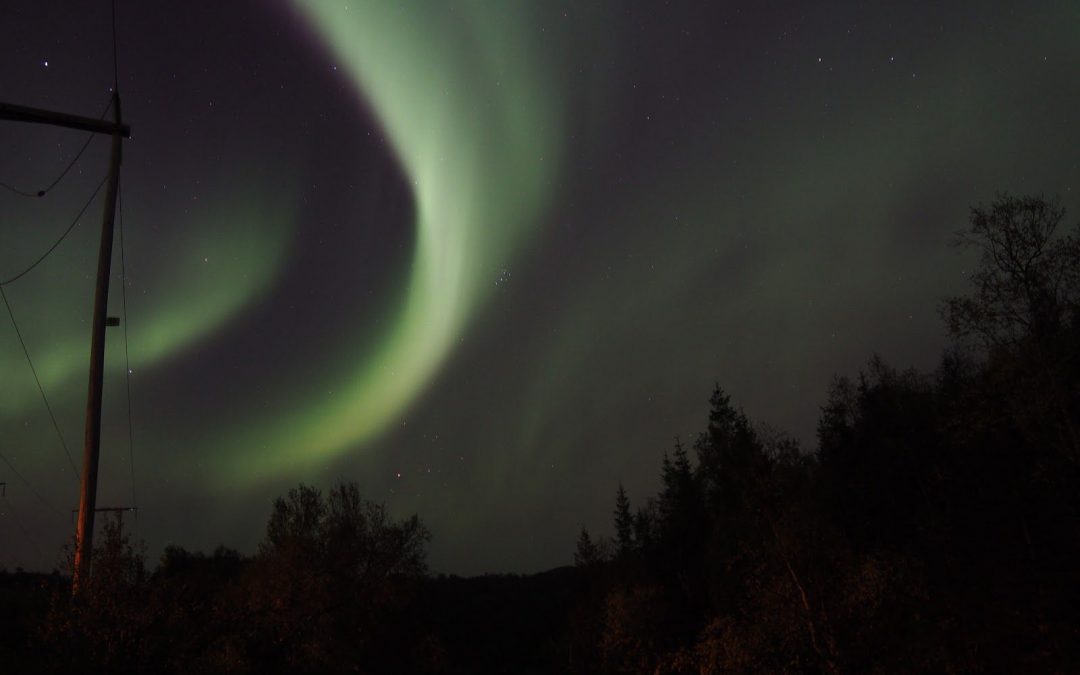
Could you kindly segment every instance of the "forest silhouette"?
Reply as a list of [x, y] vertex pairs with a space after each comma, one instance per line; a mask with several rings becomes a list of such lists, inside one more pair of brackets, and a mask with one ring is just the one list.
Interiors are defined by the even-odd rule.
[[153, 569], [118, 517], [107, 519], [94, 552], [92, 578], [77, 602], [70, 598], [70, 580], [62, 574], [0, 573], [0, 661], [13, 672], [308, 672], [447, 673], [508, 672], [649, 673], [1075, 672], [1080, 664], [1080, 444], [1080, 228], [1063, 233], [1066, 212], [1055, 199], [1001, 195], [988, 207], [975, 207], [955, 244], [978, 253], [969, 294], [945, 299], [939, 309], [953, 341], [931, 373], [898, 369], [874, 355], [857, 375], [835, 377], [821, 410], [814, 449], [750, 419], [718, 384], [710, 395], [704, 431], [675, 445], [659, 460], [660, 488], [656, 495], [632, 495], [614, 483], [612, 521], [566, 535], [575, 565], [531, 576], [502, 575], [468, 578], [428, 574], [425, 549], [431, 535], [417, 516], [397, 520], [347, 482], [324, 491], [302, 484], [274, 502], [263, 541], [252, 557], [222, 547], [208, 555], [169, 546]]

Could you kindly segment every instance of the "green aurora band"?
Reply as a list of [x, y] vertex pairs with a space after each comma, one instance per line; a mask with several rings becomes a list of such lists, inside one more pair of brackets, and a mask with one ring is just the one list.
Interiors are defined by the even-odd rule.
[[296, 0], [297, 8], [325, 42], [337, 64], [351, 77], [357, 89], [358, 103], [371, 106], [411, 186], [415, 204], [416, 242], [403, 301], [372, 352], [359, 355], [332, 389], [336, 394], [255, 424], [221, 444], [228, 452], [217, 453], [231, 470], [210, 473], [226, 483], [240, 474], [248, 479], [273, 476], [287, 467], [317, 463], [379, 435], [400, 419], [405, 408], [422, 390], [461, 337], [469, 315], [478, 308], [535, 223], [556, 163], [554, 116], [546, 107], [551, 87], [531, 57], [528, 13], [520, 7], [505, 8], [479, 3], [336, 3]]
[[[213, 336], [250, 304], [270, 290], [285, 259], [293, 208], [285, 205], [296, 201], [284, 195], [275, 200], [259, 193], [234, 195], [226, 204], [217, 203], [155, 230], [157, 244], [173, 252], [166, 262], [146, 272], [154, 280], [147, 285], [161, 291], [144, 304], [148, 312], [137, 318], [139, 336], [131, 345], [131, 366], [136, 370], [154, 365]], [[88, 301], [85, 280], [93, 269], [100, 208], [100, 195], [83, 218], [77, 242], [64, 247], [56, 256], [71, 256], [25, 284], [18, 282], [4, 288], [32, 350], [36, 371], [44, 389], [52, 395], [83, 395], [89, 348], [85, 317]], [[40, 397], [10, 326], [2, 331], [0, 369], [13, 375], [0, 390], [0, 410], [13, 418], [42, 412]], [[44, 238], [32, 208], [11, 218], [26, 239]], [[107, 370], [122, 373], [124, 365], [119, 333], [109, 332]], [[109, 313], [120, 312], [119, 263], [115, 261]], [[155, 223], [161, 219], [130, 212], [129, 221]], [[4, 268], [16, 269], [27, 264], [21, 257]], [[178, 278], [186, 280], [182, 285], [167, 280]], [[208, 250], [214, 250], [213, 260], [206, 255]], [[189, 273], [194, 266], [201, 274]], [[193, 223], [212, 227], [192, 227]]]

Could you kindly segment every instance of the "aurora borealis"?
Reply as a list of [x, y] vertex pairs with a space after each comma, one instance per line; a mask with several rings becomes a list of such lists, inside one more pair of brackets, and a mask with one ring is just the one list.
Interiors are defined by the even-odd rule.
[[[258, 440], [238, 445], [268, 449], [236, 460], [273, 472], [299, 462], [313, 462], [376, 436], [397, 418], [432, 376], [459, 337], [472, 309], [490, 293], [490, 280], [499, 274], [499, 261], [507, 259], [537, 218], [536, 210], [550, 181], [544, 151], [554, 144], [540, 74], [533, 74], [528, 50], [517, 46], [526, 39], [521, 17], [485, 16], [475, 7], [418, 6], [379, 4], [352, 6], [307, 1], [298, 5], [327, 43], [329, 55], [369, 103], [407, 182], [412, 186], [416, 239], [403, 294], [375, 348], [355, 358], [356, 362], [337, 386], [339, 394], [256, 432]], [[457, 22], [485, 48], [476, 53], [463, 43], [466, 35], [444, 30], [445, 25]], [[484, 191], [483, 186], [500, 184], [508, 175], [514, 178], [499, 191]]]
[[[719, 381], [751, 415], [812, 443], [818, 407], [833, 373], [854, 372], [874, 351], [900, 366], [930, 367], [946, 340], [936, 303], [963, 286], [967, 259], [947, 245], [971, 207], [1001, 191], [1055, 193], [1077, 219], [1080, 8], [1074, 2], [866, 5], [862, 3], [532, 3], [284, 0], [274, 2], [120, 3], [120, 89], [134, 137], [125, 146], [123, 185], [139, 530], [153, 551], [170, 541], [201, 549], [223, 543], [249, 551], [261, 535], [270, 500], [291, 485], [350, 479], [397, 511], [418, 512], [433, 529], [432, 565], [454, 572], [534, 570], [567, 563], [580, 521], [603, 522], [619, 480], [633, 497], [653, 491], [658, 455], [700, 427], [712, 382]], [[69, 529], [76, 486], [9, 323], [0, 328], [0, 450], [60, 513], [51, 512], [0, 464], [8, 501], [0, 521], [0, 565], [52, 566]], [[108, 9], [19, 0], [0, 12], [0, 99], [87, 115], [100, 114], [113, 79]], [[6, 288], [71, 453], [79, 460], [99, 200], [43, 267]], [[0, 278], [32, 261], [67, 225], [103, 175], [108, 142], [98, 139], [59, 187], [40, 200], [0, 191]], [[86, 138], [81, 133], [1, 123], [0, 181], [36, 189], [61, 171]], [[110, 336], [100, 504], [131, 502], [121, 333]], [[12, 508], [37, 537], [27, 542], [14, 525]], [[119, 259], [109, 313], [119, 314]]]

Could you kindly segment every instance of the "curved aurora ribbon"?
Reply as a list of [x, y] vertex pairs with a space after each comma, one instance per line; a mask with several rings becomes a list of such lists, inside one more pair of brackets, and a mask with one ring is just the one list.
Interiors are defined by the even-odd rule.
[[[271, 290], [285, 258], [295, 199], [287, 192], [272, 196], [250, 193], [236, 195], [227, 203], [214, 203], [199, 214], [198, 221], [213, 224], [212, 242], [204, 230], [190, 226], [194, 218], [154, 218], [134, 212], [128, 214], [129, 221], [164, 223], [154, 234], [159, 247], [168, 247], [173, 253], [153, 269], [143, 270], [151, 279], [185, 278], [182, 285], [143, 280], [144, 285], [160, 290], [140, 308], [138, 340], [132, 342], [131, 361], [134, 369], [148, 368], [214, 335], [243, 309]], [[68, 386], [87, 375], [85, 324], [78, 321], [85, 315], [86, 297], [71, 292], [72, 277], [91, 267], [92, 258], [64, 274], [44, 275], [26, 289], [16, 286], [8, 290], [18, 313], [24, 306], [34, 310], [19, 314], [36, 347], [34, 357], [37, 373], [46, 391], [84, 394], [83, 388]], [[0, 372], [14, 373], [0, 390], [0, 415], [18, 416], [39, 408], [40, 398], [18, 349], [0, 350]], [[123, 372], [124, 361], [115, 357], [106, 361], [108, 371]], [[112, 285], [111, 301], [119, 312], [119, 278]], [[93, 225], [87, 228], [92, 241], [97, 234]], [[5, 333], [0, 342], [14, 338]], [[83, 247], [95, 255], [97, 248]], [[214, 250], [212, 261], [206, 251]]]
[[403, 303], [375, 350], [345, 372], [333, 396], [272, 420], [260, 420], [257, 430], [227, 443], [226, 461], [250, 478], [253, 464], [264, 477], [287, 466], [319, 460], [384, 432], [423, 388], [459, 338], [468, 315], [494, 287], [494, 282], [534, 221], [556, 159], [552, 155], [552, 115], [547, 113], [548, 86], [529, 54], [535, 28], [521, 6], [470, 3], [325, 2], [318, 0], [293, 0], [296, 7], [324, 41], [337, 64], [351, 79], [379, 120], [413, 190], [416, 210], [416, 244]]

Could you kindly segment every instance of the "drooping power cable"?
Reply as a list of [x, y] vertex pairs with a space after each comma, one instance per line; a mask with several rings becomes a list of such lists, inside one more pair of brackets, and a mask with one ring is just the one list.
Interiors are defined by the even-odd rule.
[[73, 460], [51, 406], [48, 401], [45, 391], [34, 366], [24, 339], [16, 321], [13, 311], [2, 286], [0, 286], [0, 295], [6, 308], [24, 354], [51, 421], [64, 452], [73, 470], [73, 476], [77, 482], [80, 478], [79, 472]]
[[8, 285], [20, 279], [34, 269], [50, 255], [70, 233], [79, 222], [81, 218], [94, 200], [107, 179], [103, 177], [90, 197], [80, 210], [75, 218], [61, 235], [40, 257], [27, 267], [18, 273], [11, 277], [0, 281], [0, 286]]
[[125, 253], [122, 190], [122, 181], [118, 186], [118, 203], [117, 208], [119, 224], [119, 234], [121, 269], [121, 297], [123, 317], [123, 329], [127, 407], [128, 434], [129, 446], [129, 460], [132, 500], [132, 506], [137, 514], [136, 486], [134, 460], [133, 407], [131, 391], [131, 371], [129, 352], [128, 326], [130, 322], [126, 297], [127, 278], [126, 273], [126, 257]]

